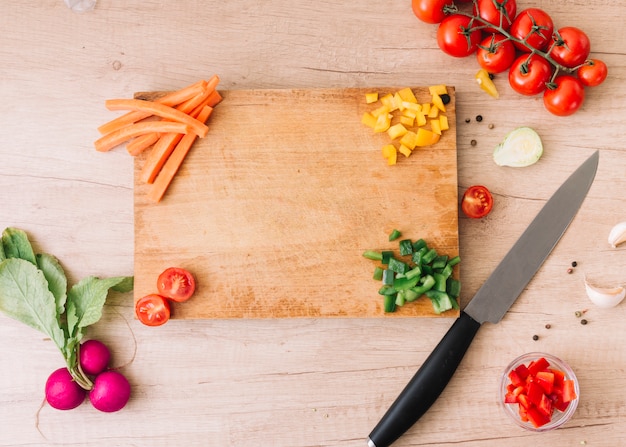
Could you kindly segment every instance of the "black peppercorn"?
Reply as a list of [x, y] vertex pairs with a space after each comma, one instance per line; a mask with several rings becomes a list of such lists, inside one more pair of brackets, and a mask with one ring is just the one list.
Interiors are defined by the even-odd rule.
[[470, 146], [475, 146], [477, 145], [477, 141], [474, 139], [472, 139], [470, 143], [472, 145]]
[[482, 115], [477, 115], [476, 118], [475, 118], [477, 122], [481, 122], [483, 119]]
[[442, 101], [443, 104], [445, 105], [449, 104], [451, 100], [450, 95], [446, 94], [441, 94], [440, 97]]
[[574, 260], [571, 264], [572, 267], [576, 267], [577, 266], [577, 262], [575, 261]]
[[470, 121], [470, 118], [466, 118], [465, 121], [466, 123], [470, 123], [471, 119]]
[[551, 325], [550, 324], [546, 324], [545, 327], [546, 329], [550, 329], [551, 327]]
[[538, 335], [533, 335], [533, 340], [536, 341], [540, 338], [539, 337]]
[[583, 319], [579, 322], [583, 325], [585, 325], [589, 322], [585, 319]]

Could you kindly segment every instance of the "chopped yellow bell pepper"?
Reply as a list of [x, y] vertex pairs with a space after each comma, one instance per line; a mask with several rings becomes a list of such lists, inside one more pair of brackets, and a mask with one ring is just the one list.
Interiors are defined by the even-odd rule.
[[390, 127], [387, 132], [390, 138], [393, 140], [397, 138], [401, 137], [407, 133], [407, 129], [400, 123], [399, 123]]
[[377, 117], [384, 114], [385, 115], [386, 115], [390, 113], [390, 110], [388, 106], [387, 105], [383, 105], [375, 109], [370, 112], [374, 117]]
[[431, 95], [432, 96], [436, 95], [440, 96], [444, 94], [447, 94], [447, 89], [446, 85], [442, 84], [439, 85], [429, 86], [429, 91]]
[[416, 122], [417, 126], [424, 126], [426, 123], [426, 115], [423, 113], [418, 113], [416, 117]]
[[406, 127], [413, 127], [415, 124], [415, 116], [403, 115], [400, 117], [400, 123], [404, 125]]
[[439, 111], [440, 109], [436, 107], [431, 107], [430, 112], [429, 110], [428, 117], [432, 119], [433, 119], [438, 117]]
[[367, 126], [373, 128], [375, 127], [377, 120], [371, 113], [367, 112], [365, 112], [362, 117], [361, 122]]
[[416, 103], [418, 102], [413, 92], [410, 88], [407, 87], [402, 89], [397, 92], [398, 94], [402, 99], [404, 101], [417, 104]]
[[411, 155], [412, 151], [410, 148], [401, 144], [398, 150], [401, 153], [406, 157], [408, 157]]
[[428, 115], [430, 112], [432, 105], [431, 107], [431, 103], [423, 103], [421, 106], [421, 111], [426, 115]]
[[378, 101], [378, 93], [376, 92], [369, 92], [371, 93], [366, 93], [365, 97], [367, 105]]
[[422, 147], [429, 146], [438, 142], [441, 136], [431, 131], [427, 130], [423, 128], [419, 128], [417, 132], [416, 143], [416, 147]]
[[408, 131], [400, 140], [400, 144], [405, 146], [412, 150], [416, 147], [417, 134], [416, 133], [412, 131]]
[[446, 115], [440, 115], [439, 118], [440, 123], [440, 127], [442, 131], [449, 130], [449, 124], [448, 119]]
[[391, 122], [391, 115], [387, 114], [382, 114], [377, 117], [377, 119], [376, 123], [374, 127], [374, 132], [381, 133], [386, 131], [389, 129]]
[[387, 159], [388, 165], [392, 165], [396, 164], [397, 160], [397, 151], [394, 145], [389, 144], [382, 147], [383, 158]]
[[480, 69], [476, 74], [475, 78], [480, 87], [491, 96], [497, 99], [499, 98], [499, 94], [495, 85], [491, 79], [490, 80], [489, 73], [484, 69]]
[[442, 135], [441, 127], [439, 119], [434, 119], [430, 121], [431, 128], [433, 132], [439, 135]]
[[432, 97], [432, 101], [435, 107], [442, 112], [446, 113], [446, 109], [442, 99], [441, 96], [437, 95], [433, 95]]

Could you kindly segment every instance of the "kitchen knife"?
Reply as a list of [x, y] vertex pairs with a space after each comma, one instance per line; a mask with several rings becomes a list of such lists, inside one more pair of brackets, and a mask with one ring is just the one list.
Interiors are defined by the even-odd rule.
[[368, 447], [388, 447], [404, 433], [430, 408], [449, 382], [478, 330], [484, 322], [498, 323], [538, 270], [561, 237], [576, 214], [593, 182], [599, 161], [599, 152], [596, 151], [564, 182], [548, 201], [475, 295], [436, 347], [369, 435]]

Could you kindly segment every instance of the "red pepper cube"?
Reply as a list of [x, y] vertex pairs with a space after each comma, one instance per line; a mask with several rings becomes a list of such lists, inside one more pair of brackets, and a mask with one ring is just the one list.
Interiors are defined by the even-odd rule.
[[511, 392], [509, 392], [505, 394], [504, 402], [508, 404], [513, 404], [518, 402], [517, 398], [519, 397], [515, 395]]
[[528, 373], [528, 369], [525, 364], [521, 364], [514, 370], [519, 377], [520, 379], [524, 380], [528, 377], [529, 371]]
[[528, 385], [527, 390], [527, 396], [530, 402], [535, 405], [539, 405], [541, 401], [544, 394], [543, 388], [535, 381], [531, 381]]
[[537, 407], [532, 406], [531, 408], [527, 409], [527, 415], [529, 420], [533, 425], [533, 426], [537, 428], [542, 426], [550, 422], [550, 416], [548, 416], [539, 411]]
[[543, 388], [545, 393], [548, 394], [552, 393], [553, 390], [555, 377], [553, 373], [549, 371], [539, 371], [535, 376], [535, 381]]
[[511, 370], [508, 375], [509, 379], [514, 386], [517, 387], [524, 385], [524, 381], [523, 380], [518, 374], [515, 370]]
[[553, 407], [552, 401], [544, 394], [543, 394], [539, 405], [537, 405], [537, 409], [543, 414], [551, 418]]
[[517, 400], [521, 408], [527, 409], [532, 405], [528, 399], [527, 395], [523, 394], [521, 394], [517, 396]]
[[519, 413], [520, 419], [524, 422], [528, 422], [528, 420], [527, 409], [524, 407], [520, 405], [519, 408]]
[[550, 369], [550, 370], [554, 375], [554, 387], [556, 388], [560, 388], [562, 387], [565, 376], [564, 372], [557, 369]]
[[530, 363], [528, 369], [529, 374], [533, 376], [537, 374], [537, 372], [543, 371], [548, 369], [550, 365], [548, 361], [543, 357], [541, 357], [535, 361]]
[[577, 397], [575, 389], [575, 385], [573, 380], [564, 380], [563, 387], [563, 394], [562, 398], [563, 402], [568, 403], [572, 401]]
[[563, 402], [562, 397], [558, 396], [555, 396], [554, 393], [551, 397], [551, 398], [553, 402], [552, 404], [555, 409], [562, 412], [565, 412], [568, 407], [570, 403], [568, 402]]

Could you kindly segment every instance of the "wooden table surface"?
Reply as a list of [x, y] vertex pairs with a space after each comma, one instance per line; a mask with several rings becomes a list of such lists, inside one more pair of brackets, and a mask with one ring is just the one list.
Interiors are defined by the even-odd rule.
[[[496, 197], [494, 211], [484, 220], [459, 219], [464, 306], [561, 181], [596, 149], [601, 150], [596, 182], [568, 231], [501, 323], [482, 327], [451, 383], [428, 413], [394, 445], [487, 447], [541, 445], [622, 446], [626, 435], [626, 329], [626, 302], [611, 310], [600, 310], [586, 298], [583, 275], [602, 286], [626, 283], [626, 247], [611, 249], [606, 238], [613, 225], [626, 219], [626, 152], [622, 129], [626, 118], [624, 2], [613, 0], [577, 2], [518, 0], [519, 7], [540, 7], [549, 12], [558, 26], [577, 25], [590, 36], [593, 56], [606, 60], [610, 74], [604, 85], [588, 91], [584, 108], [570, 118], [557, 118], [544, 111], [541, 98], [520, 97], [508, 87], [505, 75], [495, 78], [502, 97], [496, 101], [480, 90], [473, 79], [478, 67], [474, 59], [453, 59], [436, 48], [435, 28], [414, 18], [409, 0], [348, 2], [284, 0], [185, 1], [150, 0], [127, 2], [99, 1], [94, 11], [76, 14], [60, 0], [0, 3], [3, 38], [0, 43], [0, 189], [0, 225], [26, 229], [38, 249], [58, 256], [72, 283], [87, 275], [111, 276], [133, 274], [133, 161], [122, 148], [103, 155], [92, 149], [98, 126], [112, 117], [102, 104], [106, 98], [129, 97], [136, 91], [176, 89], [217, 72], [225, 89], [368, 87], [372, 86], [449, 84], [457, 88], [459, 193], [472, 184], [486, 184]], [[107, 415], [85, 405], [68, 413], [41, 407], [46, 377], [64, 361], [50, 340], [20, 323], [0, 314], [0, 446], [64, 445], [69, 446], [359, 446], [453, 321], [449, 319], [383, 319], [174, 320], [159, 328], [148, 328], [133, 319], [132, 294], [111, 294], [102, 319], [87, 334], [107, 342], [113, 351], [113, 362], [132, 381], [133, 395], [125, 410]], [[582, 400], [571, 422], [548, 434], [533, 434], [517, 428], [504, 416], [496, 397], [499, 376], [509, 360], [530, 350], [548, 352], [567, 360], [579, 377]], [[545, 154], [538, 164], [522, 169], [497, 167], [491, 159], [492, 149], [510, 129], [522, 125], [534, 127], [544, 140]], [[586, 326], [574, 315], [585, 309]], [[566, 272], [572, 261], [579, 263], [571, 275]]]

